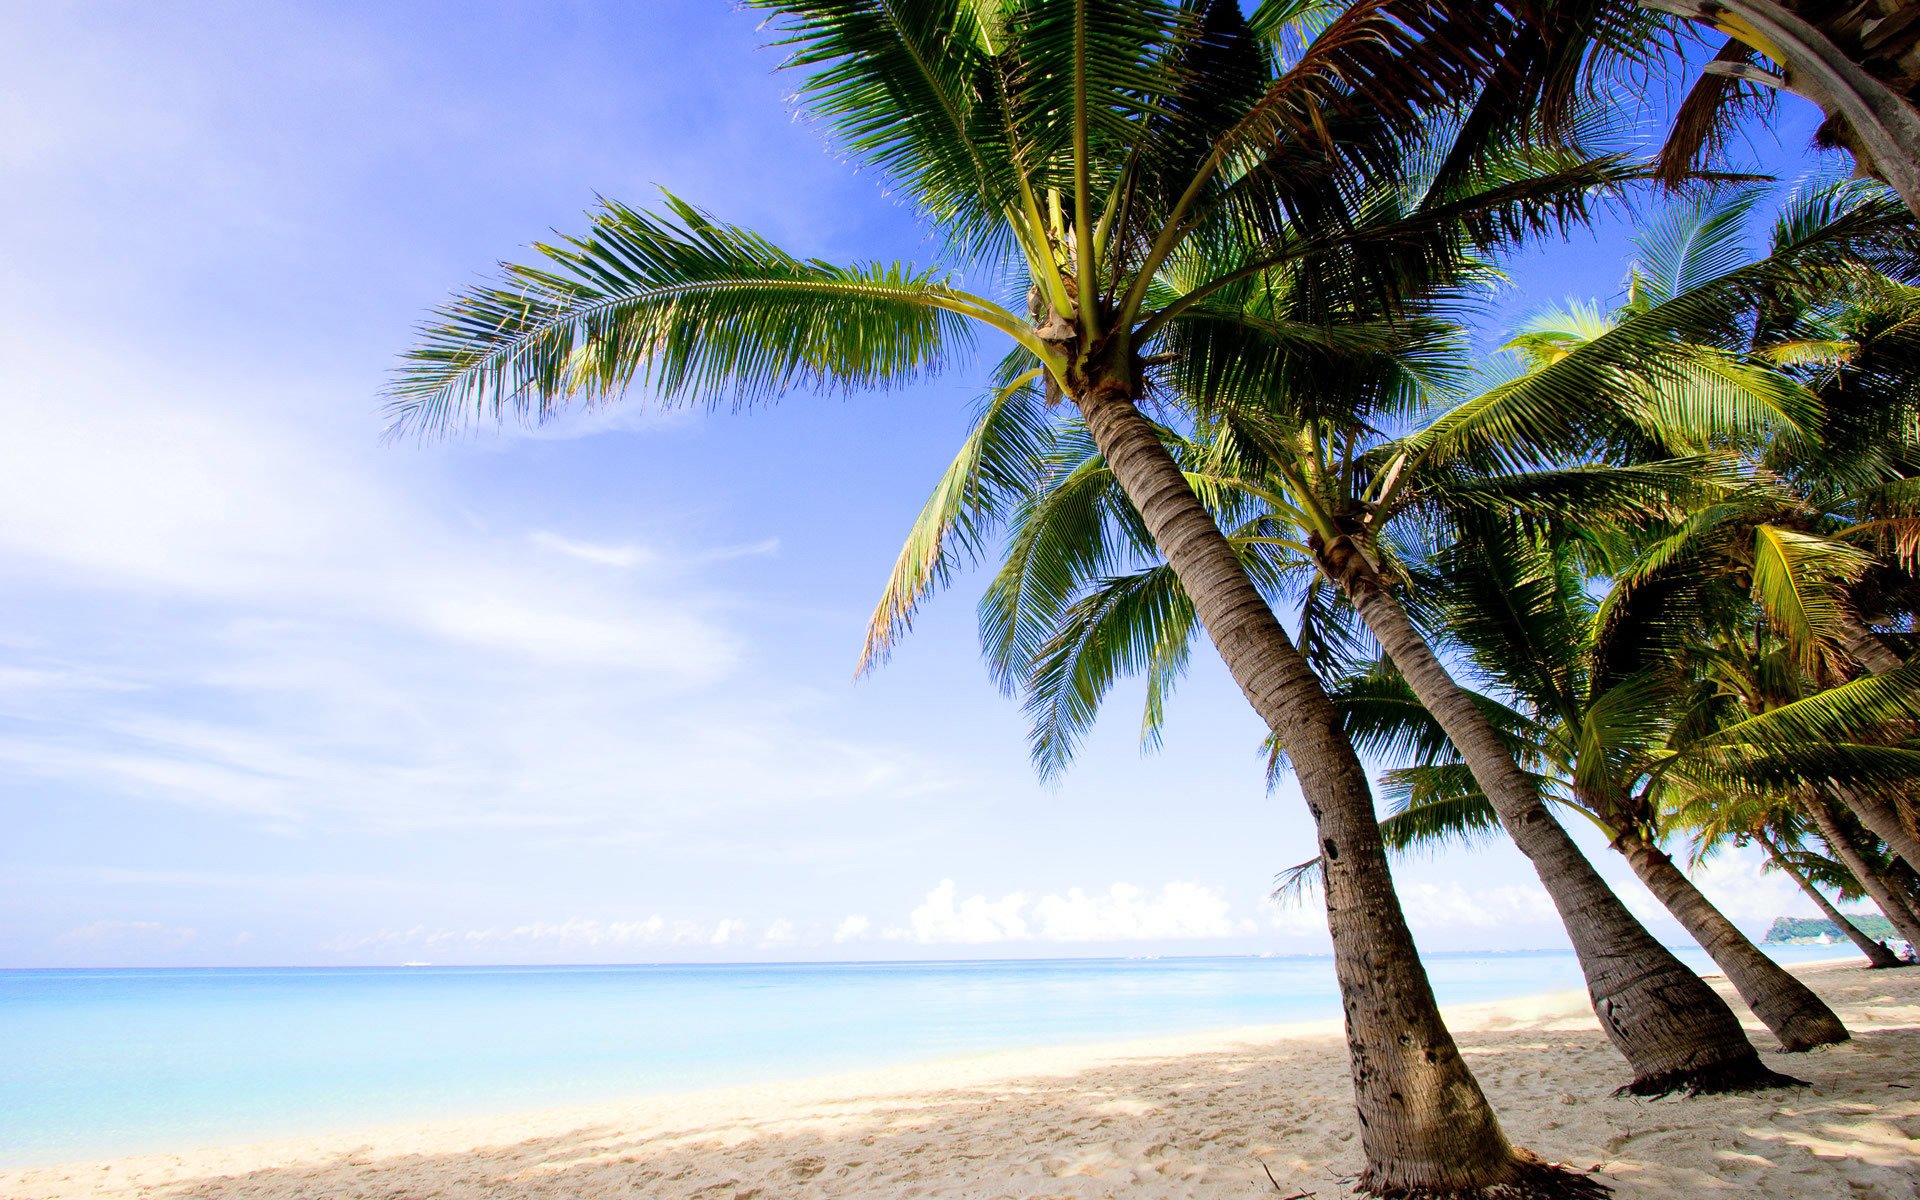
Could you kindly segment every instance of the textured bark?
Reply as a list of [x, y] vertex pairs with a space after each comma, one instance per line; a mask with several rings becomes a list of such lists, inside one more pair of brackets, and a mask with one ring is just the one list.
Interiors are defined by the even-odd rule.
[[1882, 878], [1904, 904], [1917, 923], [1920, 923], [1920, 876], [1902, 858], [1894, 857], [1889, 861], [1887, 870], [1879, 873]]
[[1842, 649], [1871, 674], [1885, 674], [1904, 666], [1903, 660], [1856, 617], [1846, 616], [1840, 622]]
[[1835, 1013], [1807, 986], [1760, 950], [1710, 902], [1661, 849], [1631, 832], [1615, 842], [1639, 878], [1719, 966], [1746, 1003], [1779, 1040], [1784, 1051], [1796, 1052], [1845, 1041], [1851, 1036]]
[[1762, 835], [1759, 839], [1775, 866], [1793, 880], [1824, 914], [1869, 960], [1870, 967], [1880, 969], [1894, 968], [1906, 965], [1884, 944], [1869, 937], [1839, 910], [1809, 878], [1795, 868], [1775, 844]]
[[[1838, 799], [1859, 818], [1862, 824], [1910, 866], [1920, 870], [1920, 828], [1893, 802], [1843, 785], [1834, 789]], [[1841, 628], [1842, 646], [1848, 654], [1872, 675], [1886, 674], [1905, 665], [1902, 659], [1856, 617], [1842, 617]]]
[[1864, 826], [1911, 866], [1920, 864], [1920, 834], [1904, 818], [1892, 802], [1847, 786], [1835, 786], [1835, 794], [1858, 818]]
[[[1206, 631], [1243, 693], [1285, 748], [1317, 827], [1324, 870], [1327, 912], [1345, 1017], [1366, 1168], [1360, 1185], [1378, 1194], [1437, 1194], [1516, 1186], [1540, 1166], [1512, 1148], [1442, 1021], [1392, 885], [1367, 777], [1327, 695], [1250, 579], [1233, 550], [1123, 386], [1081, 388], [1074, 399], [1101, 453], [1187, 592]], [[1569, 1194], [1587, 1181], [1566, 1175]]]
[[1895, 894], [1884, 877], [1867, 860], [1851, 834], [1843, 827], [1823, 797], [1811, 796], [1804, 800], [1802, 808], [1811, 818], [1830, 851], [1851, 872], [1904, 939], [1920, 947], [1920, 925], [1904, 898]]
[[1634, 1077], [1624, 1090], [1639, 1094], [1718, 1092], [1796, 1083], [1765, 1068], [1728, 1005], [1634, 918], [1546, 807], [1470, 694], [1453, 680], [1393, 596], [1377, 578], [1352, 542], [1343, 538], [1338, 545], [1319, 547], [1323, 568], [1345, 589], [1363, 620], [1462, 755], [1514, 843], [1527, 856], [1558, 911], [1581, 964], [1594, 1009], [1613, 1044], [1628, 1061]]
[[1850, 4], [1822, 5], [1828, 16], [1817, 23], [1797, 9], [1817, 6], [1782, 3], [1778, 0], [1640, 0], [1645, 6], [1725, 27], [1720, 14], [1738, 16], [1765, 41], [1770, 56], [1778, 59], [1784, 87], [1816, 104], [1827, 117], [1821, 132], [1852, 152], [1861, 171], [1887, 182], [1920, 216], [1920, 114], [1907, 93], [1911, 88], [1903, 78], [1879, 78], [1864, 47], [1843, 44], [1835, 38], [1842, 33], [1832, 15], [1864, 7]]

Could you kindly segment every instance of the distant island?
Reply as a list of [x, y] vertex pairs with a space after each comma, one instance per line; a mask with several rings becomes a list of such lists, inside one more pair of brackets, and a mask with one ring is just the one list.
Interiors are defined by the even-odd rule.
[[[1797, 918], [1781, 916], [1775, 920], [1763, 939], [1767, 943], [1830, 943], [1844, 940], [1844, 936], [1833, 922], [1827, 919]], [[1880, 940], [1895, 936], [1890, 920], [1881, 915], [1847, 914], [1848, 919], [1871, 939]]]

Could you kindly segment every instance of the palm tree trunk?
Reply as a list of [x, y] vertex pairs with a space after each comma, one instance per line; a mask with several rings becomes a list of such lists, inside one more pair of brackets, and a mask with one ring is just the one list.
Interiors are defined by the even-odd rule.
[[1890, 860], [1887, 870], [1877, 872], [1889, 889], [1897, 895], [1914, 918], [1920, 924], [1920, 877], [1904, 859], [1896, 856]]
[[1646, 931], [1614, 893], [1550, 813], [1472, 697], [1452, 679], [1400, 606], [1348, 538], [1337, 543], [1319, 548], [1324, 570], [1345, 590], [1368, 627], [1462, 755], [1514, 843], [1527, 856], [1560, 915], [1586, 976], [1590, 998], [1604, 1028], [1635, 1074], [1622, 1091], [1644, 1095], [1733, 1091], [1797, 1083], [1765, 1067], [1726, 1002]]
[[1778, 847], [1762, 832], [1756, 836], [1776, 868], [1793, 879], [1832, 923], [1868, 958], [1871, 968], [1882, 969], [1906, 966], [1886, 945], [1869, 937], [1830, 901], [1808, 877], [1794, 867]]
[[1542, 1170], [1542, 1190], [1579, 1191], [1588, 1181], [1552, 1171], [1512, 1148], [1443, 1023], [1393, 888], [1366, 774], [1324, 690], [1246, 573], [1239, 559], [1124, 386], [1108, 383], [1082, 388], [1073, 396], [1096, 445], [1189, 595], [1209, 637], [1250, 703], [1285, 747], [1317, 827], [1324, 870], [1326, 904], [1345, 1016], [1364, 1155], [1363, 1189], [1387, 1195], [1443, 1193], [1510, 1186]]
[[1784, 1051], [1797, 1052], [1848, 1040], [1850, 1035], [1838, 1017], [1808, 986], [1765, 954], [1706, 898], [1665, 852], [1631, 830], [1613, 843], [1627, 858], [1637, 876], [1721, 968], [1746, 1003], [1779, 1040]]
[[1877, 637], [1865, 623], [1851, 615], [1840, 618], [1840, 637], [1842, 648], [1872, 675], [1886, 674], [1903, 666], [1904, 662], [1896, 653]]
[[[1861, 171], [1887, 182], [1920, 216], [1920, 114], [1904, 93], [1876, 75], [1864, 45], [1842, 45], [1835, 37], [1837, 23], [1830, 18], [1817, 23], [1796, 10], [1806, 6], [1771, 0], [1640, 0], [1645, 6], [1725, 28], [1728, 14], [1743, 21], [1752, 33], [1739, 35], [1777, 60], [1784, 74], [1769, 82], [1807, 98], [1827, 115], [1821, 131], [1852, 152]], [[1834, 4], [1821, 6], [1841, 13], [1861, 6]]]
[[1836, 795], [1867, 829], [1886, 844], [1888, 848], [1911, 866], [1920, 861], [1920, 833], [1907, 823], [1892, 802], [1845, 785], [1838, 785], [1834, 790]]
[[1903, 938], [1915, 946], [1920, 946], [1920, 925], [1904, 898], [1895, 894], [1885, 879], [1867, 860], [1850, 832], [1844, 828], [1823, 796], [1805, 797], [1802, 807], [1812, 819], [1822, 839], [1836, 858], [1850, 871]]
[[[1841, 802], [1854, 812], [1864, 826], [1910, 865], [1920, 870], [1920, 830], [1890, 801], [1846, 786], [1835, 789]], [[1886, 674], [1906, 664], [1858, 618], [1848, 616], [1841, 619], [1842, 648], [1872, 675]]]

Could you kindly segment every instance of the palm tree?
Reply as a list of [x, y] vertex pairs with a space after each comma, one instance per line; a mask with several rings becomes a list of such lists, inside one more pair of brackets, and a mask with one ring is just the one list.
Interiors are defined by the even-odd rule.
[[[1443, 274], [1465, 228], [1487, 244], [1583, 214], [1591, 188], [1620, 176], [1618, 167], [1559, 158], [1542, 166], [1516, 157], [1514, 148], [1564, 115], [1605, 4], [1525, 2], [1503, 6], [1364, 0], [1325, 18], [1316, 4], [1268, 3], [1248, 22], [1229, 0], [754, 0], [771, 14], [810, 104], [856, 160], [880, 169], [938, 230], [955, 264], [1022, 280], [1010, 303], [957, 287], [951, 271], [806, 261], [675, 200], [654, 215], [609, 203], [586, 235], [539, 248], [543, 265], [508, 267], [500, 284], [469, 290], [435, 314], [394, 387], [394, 429], [431, 432], [510, 411], [537, 418], [578, 397], [601, 398], [642, 382], [661, 400], [773, 397], [801, 386], [881, 387], [942, 365], [971, 328], [988, 327], [1012, 341], [1048, 392], [1068, 398], [1175, 572], [1243, 693], [1292, 754], [1328, 860], [1329, 919], [1352, 1048], [1368, 1189], [1405, 1195], [1527, 1185], [1549, 1193], [1593, 1188], [1513, 1152], [1443, 1025], [1393, 892], [1365, 774], [1324, 692], [1138, 406], [1150, 361], [1213, 294], [1321, 251], [1328, 291], [1418, 287], [1379, 273], [1380, 250], [1424, 240]], [[1452, 132], [1442, 164], [1403, 222], [1360, 238], [1345, 220], [1354, 183], [1389, 189], [1428, 161], [1411, 152], [1437, 124]]]
[[1763, 868], [1786, 875], [1868, 959], [1871, 968], [1882, 969], [1905, 965], [1886, 945], [1867, 936], [1826, 895], [1820, 885], [1831, 886], [1844, 899], [1859, 900], [1865, 893], [1859, 880], [1844, 865], [1805, 848], [1805, 821], [1799, 803], [1790, 795], [1722, 788], [1700, 795], [1696, 801], [1681, 804], [1673, 819], [1697, 840], [1692, 862], [1698, 864], [1728, 846], [1757, 845], [1767, 856]]
[[[1364, 620], [1456, 746], [1555, 901], [1583, 962], [1595, 1006], [1645, 1091], [1753, 1086], [1770, 1081], [1725, 1005], [1631, 916], [1553, 818], [1472, 696], [1452, 678], [1408, 615], [1385, 531], [1397, 522], [1458, 521], [1462, 514], [1524, 506], [1537, 520], [1596, 520], [1612, 505], [1645, 517], [1695, 485], [1700, 459], [1623, 471], [1594, 464], [1610, 455], [1701, 449], [1719, 430], [1750, 438], [1769, 425], [1797, 428], [1818, 412], [1812, 394], [1763, 364], [1680, 336], [1710, 315], [1714, 330], [1755, 295], [1847, 260], [1907, 217], [1895, 206], [1859, 195], [1806, 198], [1767, 256], [1753, 263], [1729, 252], [1744, 206], [1686, 211], [1647, 246], [1631, 309], [1614, 320], [1593, 315], [1575, 335], [1536, 329], [1525, 342], [1533, 369], [1445, 412], [1410, 437], [1388, 442], [1377, 427], [1404, 406], [1440, 345], [1403, 336], [1396, 355], [1362, 344], [1315, 348], [1261, 336], [1265, 329], [1298, 329], [1311, 271], [1252, 290], [1235, 307], [1264, 319], [1192, 324], [1171, 378], [1203, 427], [1180, 454], [1190, 479], [1203, 479], [1244, 558], [1269, 578], [1311, 563]], [[1121, 509], [1091, 499], [1114, 484], [1095, 445], [1066, 439], [1059, 465], [1026, 508], [982, 625], [1003, 682], [1023, 677], [1037, 701], [1036, 747], [1044, 767], [1056, 766], [1094, 705], [1087, 686], [1121, 674], [1126, 655], [1148, 672], [1153, 707], [1184, 657], [1177, 647], [1194, 632], [1174, 575], [1147, 561], [1131, 576], [1109, 578], [1115, 555], [1098, 547], [1103, 529], [1152, 558], [1150, 540], [1127, 526]], [[1673, 902], [1693, 909], [1741, 959], [1784, 1044], [1799, 1050], [1845, 1038], [1845, 1029], [1818, 998], [1758, 952], [1649, 844], [1635, 856]], [[911, 573], [929, 540], [921, 529], [911, 538], [900, 569]], [[1365, 330], [1378, 312], [1348, 311], [1342, 329]], [[1550, 458], [1571, 451], [1587, 460], [1562, 470]]]
[[[1803, 864], [1811, 855], [1803, 850], [1796, 856], [1774, 842], [1763, 828], [1755, 833], [1755, 839], [1768, 855], [1767, 867], [1786, 875], [1812, 900], [1826, 918], [1868, 958], [1870, 969], [1890, 969], [1910, 965], [1900, 958], [1883, 942], [1871, 938], [1826, 896]], [[1840, 866], [1822, 858], [1822, 863], [1830, 869]], [[1855, 882], [1855, 900], [1864, 894]]]
[[[1802, 380], [1819, 398], [1823, 414], [1817, 426], [1745, 445], [1745, 453], [1773, 484], [1700, 509], [1649, 548], [1640, 564], [1627, 568], [1612, 603], [1624, 612], [1638, 605], [1657, 612], [1683, 590], [1727, 585], [1749, 594], [1804, 668], [1825, 682], [1843, 680], [1857, 670], [1891, 673], [1903, 662], [1863, 617], [1911, 625], [1920, 603], [1915, 554], [1920, 545], [1920, 449], [1913, 422], [1920, 413], [1920, 262], [1912, 225], [1883, 221], [1843, 251], [1753, 292], [1743, 303], [1700, 314], [1699, 334]], [[1886, 207], [1858, 182], [1803, 190], [1783, 210], [1773, 233], [1775, 249], [1866, 205]], [[1833, 794], [1870, 830], [1909, 862], [1920, 853], [1920, 827], [1898, 799], [1842, 785]], [[1711, 227], [1739, 217], [1746, 200], [1706, 204], [1686, 241], [1712, 247]], [[1586, 334], [1571, 328], [1550, 337], [1555, 353], [1581, 344]], [[1647, 303], [1639, 276], [1627, 310]]]
[[[1819, 689], [1786, 642], [1758, 623], [1750, 636], [1723, 629], [1701, 656], [1708, 662], [1705, 678], [1714, 694], [1742, 714], [1784, 713], [1790, 723], [1798, 711], [1811, 711], [1823, 704], [1846, 704], [1848, 696], [1868, 695], [1883, 707], [1878, 714], [1855, 712], [1850, 737], [1872, 738], [1876, 728], [1892, 721], [1910, 727], [1920, 704], [1907, 694], [1920, 670], [1911, 666], [1825, 690]], [[1889, 786], [1870, 772], [1854, 777], [1798, 781], [1784, 789], [1794, 817], [1812, 827], [1844, 869], [1875, 902], [1906, 939], [1920, 932], [1920, 918], [1867, 842], [1850, 808]], [[1699, 800], [1687, 805], [1693, 824], [1710, 829], [1728, 817], [1701, 815]], [[1889, 767], [1902, 750], [1868, 748], [1863, 753]], [[1727, 804], [1728, 798], [1708, 793], [1705, 806], [1710, 813]], [[1739, 791], [1731, 799], [1736, 813], [1742, 805]], [[1879, 740], [1886, 742], [1899, 740], [1894, 730]], [[1852, 804], [1837, 802], [1844, 795]], [[1813, 732], [1801, 727], [1799, 736]]]
[[1762, 106], [1777, 92], [1790, 92], [1813, 103], [1827, 116], [1817, 135], [1827, 145], [1845, 147], [1853, 156], [1860, 172], [1889, 184], [1915, 213], [1920, 215], [1920, 23], [1912, 4], [1897, 0], [1845, 4], [1808, 0], [1640, 0], [1646, 7], [1674, 15], [1726, 36], [1724, 42], [1680, 107], [1663, 154], [1662, 173], [1675, 183], [1684, 178], [1703, 151], [1717, 147], [1728, 125], [1743, 111]]
[[[1539, 533], [1508, 528], [1444, 551], [1424, 585], [1455, 643], [1510, 702], [1476, 695], [1475, 703], [1530, 770], [1530, 784], [1559, 810], [1580, 815], [1602, 831], [1646, 887], [1712, 957], [1754, 1011], [1790, 1052], [1846, 1040], [1848, 1031], [1818, 995], [1763, 953], [1706, 898], [1663, 849], [1672, 816], [1666, 797], [1693, 774], [1711, 771], [1710, 785], [1719, 785], [1738, 749], [1725, 736], [1682, 742], [1693, 697], [1661, 649], [1617, 645], [1618, 629], [1594, 618], [1602, 611], [1570, 549]], [[1396, 800], [1396, 815], [1382, 826], [1391, 849], [1479, 831], [1492, 825], [1488, 799], [1440, 724], [1416, 701], [1402, 677], [1373, 671], [1349, 680], [1337, 696], [1361, 745], [1387, 752], [1418, 747], [1420, 762], [1388, 775], [1387, 792]], [[1795, 770], [1833, 769], [1834, 763], [1803, 750]], [[1772, 770], [1784, 769], [1777, 755], [1766, 756]], [[1844, 704], [1847, 696], [1836, 691], [1827, 703]]]

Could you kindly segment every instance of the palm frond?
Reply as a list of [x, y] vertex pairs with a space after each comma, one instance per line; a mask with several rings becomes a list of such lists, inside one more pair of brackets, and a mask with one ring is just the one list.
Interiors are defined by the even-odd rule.
[[1063, 613], [1056, 629], [1028, 664], [1022, 682], [1030, 724], [1032, 762], [1043, 779], [1062, 773], [1097, 716], [1101, 701], [1118, 678], [1147, 672], [1157, 681], [1150, 691], [1145, 730], [1149, 743], [1157, 737], [1164, 691], [1182, 667], [1198, 627], [1192, 604], [1170, 566], [1160, 565], [1133, 574], [1105, 580], [1086, 591]]
[[1752, 595], [1804, 664], [1811, 669], [1824, 660], [1829, 648], [1843, 640], [1842, 621], [1846, 614], [1841, 587], [1861, 576], [1872, 562], [1869, 555], [1847, 544], [1762, 522], [1753, 528]]
[[[990, 393], [967, 439], [942, 475], [913, 524], [871, 619], [856, 674], [863, 674], [885, 660], [893, 648], [909, 631], [918, 606], [930, 592], [944, 585], [960, 556], [976, 560], [984, 551], [984, 535], [1031, 486], [1034, 465], [1044, 452], [1051, 420], [1041, 387], [1035, 382], [1041, 368], [1027, 368]], [[1008, 365], [1016, 365], [1027, 356], [1017, 352]]]
[[596, 403], [641, 382], [661, 404], [687, 400], [751, 402], [803, 387], [869, 388], [902, 383], [940, 366], [967, 339], [971, 316], [1028, 336], [999, 306], [949, 286], [942, 272], [883, 265], [849, 267], [795, 258], [751, 231], [719, 223], [669, 195], [665, 214], [648, 214], [610, 202], [592, 216], [590, 234], [536, 247], [546, 266], [505, 266], [500, 284], [473, 288], [436, 311], [389, 388], [391, 431], [436, 434], [471, 421], [515, 414], [538, 421], [575, 397]]

